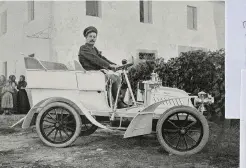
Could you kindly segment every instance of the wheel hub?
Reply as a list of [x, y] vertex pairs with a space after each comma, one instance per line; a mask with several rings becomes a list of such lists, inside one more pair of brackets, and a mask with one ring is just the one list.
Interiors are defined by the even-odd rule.
[[55, 123], [55, 127], [57, 128], [61, 125], [59, 123]]
[[183, 127], [181, 130], [180, 128], [180, 132], [183, 136], [186, 132], [186, 131]]

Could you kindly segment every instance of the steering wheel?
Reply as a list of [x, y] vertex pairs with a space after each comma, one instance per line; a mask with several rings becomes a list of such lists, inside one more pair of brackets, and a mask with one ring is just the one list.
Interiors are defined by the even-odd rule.
[[133, 65], [133, 63], [128, 63], [130, 64], [127, 64], [120, 66], [114, 69], [117, 70], [115, 71], [126, 69]]

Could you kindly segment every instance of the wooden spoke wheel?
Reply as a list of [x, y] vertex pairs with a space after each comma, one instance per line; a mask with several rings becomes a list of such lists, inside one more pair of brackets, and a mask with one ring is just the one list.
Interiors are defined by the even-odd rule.
[[40, 138], [46, 145], [56, 147], [65, 147], [70, 145], [76, 140], [79, 135], [81, 131], [81, 119], [79, 114], [72, 107], [67, 104], [59, 102], [55, 102], [55, 103], [48, 104], [48, 105], [44, 107], [38, 115], [36, 123], [36, 129], [38, 134]]
[[170, 153], [178, 155], [191, 155], [201, 151], [206, 144], [208, 140], [209, 136], [209, 127], [206, 118], [194, 108], [183, 106], [177, 106], [179, 107], [174, 107], [165, 112], [160, 118], [157, 124], [157, 136], [160, 143], [163, 148]]

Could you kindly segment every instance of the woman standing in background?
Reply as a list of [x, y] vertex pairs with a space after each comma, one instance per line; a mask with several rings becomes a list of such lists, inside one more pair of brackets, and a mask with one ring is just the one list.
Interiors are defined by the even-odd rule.
[[25, 76], [23, 75], [21, 75], [17, 86], [18, 90], [19, 90], [17, 95], [17, 99], [18, 113], [21, 114], [27, 114], [27, 113], [30, 109], [29, 99], [28, 98], [27, 93], [25, 89], [27, 85], [27, 82], [25, 80]]
[[13, 95], [13, 110], [12, 108], [13, 113], [17, 113], [18, 109], [17, 108], [17, 95], [18, 91], [17, 88], [17, 84], [15, 75], [11, 75], [10, 74], [9, 79], [11, 81], [11, 85], [13, 88], [13, 92], [14, 90]]

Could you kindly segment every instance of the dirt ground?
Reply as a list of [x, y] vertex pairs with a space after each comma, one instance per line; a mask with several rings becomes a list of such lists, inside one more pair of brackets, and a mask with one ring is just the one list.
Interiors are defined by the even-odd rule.
[[0, 118], [0, 167], [3, 168], [54, 168], [58, 167], [75, 168], [75, 167], [96, 168], [102, 167], [109, 168], [155, 168], [159, 167], [166, 168], [239, 168], [239, 128], [235, 127], [225, 130], [225, 134], [221, 133], [221, 126], [210, 122], [210, 138], [208, 143], [202, 151], [195, 155], [183, 157], [180, 156], [170, 155], [162, 149], [154, 135], [128, 139], [123, 139], [123, 132], [117, 131], [107, 131], [99, 129], [92, 135], [85, 137], [79, 137], [72, 147], [64, 148], [52, 148], [44, 145], [35, 132], [35, 128], [26, 130], [23, 130], [18, 127], [13, 129], [8, 127], [16, 121], [19, 117], [12, 117], [9, 116]]

